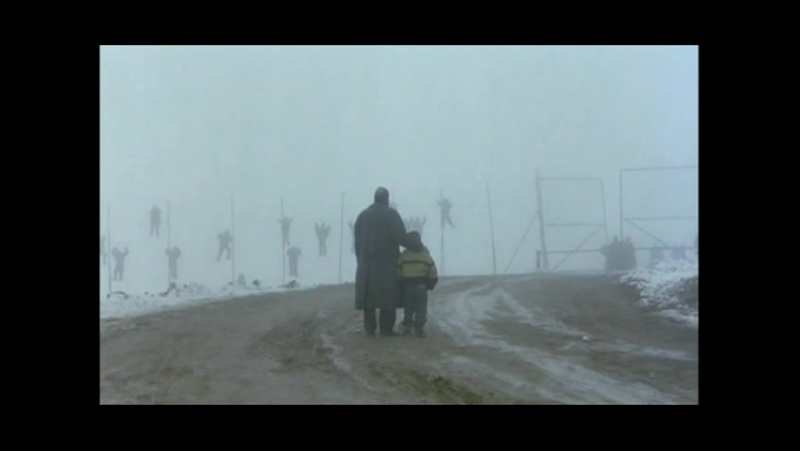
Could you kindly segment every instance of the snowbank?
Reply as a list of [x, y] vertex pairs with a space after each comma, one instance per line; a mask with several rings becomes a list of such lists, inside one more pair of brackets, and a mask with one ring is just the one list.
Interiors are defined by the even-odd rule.
[[315, 288], [314, 284], [310, 286], [266, 287], [227, 285], [215, 290], [195, 283], [176, 286], [178, 288], [161, 293], [151, 293], [135, 294], [116, 291], [100, 298], [100, 320], [129, 317], [205, 303], [254, 295], [287, 291], [291, 290]]
[[644, 305], [658, 310], [660, 314], [667, 316], [697, 327], [699, 318], [698, 311], [698, 302], [699, 260], [694, 257], [689, 259], [665, 261], [651, 267], [635, 270], [624, 275], [620, 278], [620, 282], [633, 287], [639, 291], [641, 301]]

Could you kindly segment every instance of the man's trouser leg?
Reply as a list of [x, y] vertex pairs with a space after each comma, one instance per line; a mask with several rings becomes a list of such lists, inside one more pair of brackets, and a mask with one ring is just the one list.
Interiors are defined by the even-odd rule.
[[383, 335], [389, 335], [394, 334], [394, 328], [396, 321], [396, 309], [380, 309], [379, 315], [380, 327], [380, 333]]
[[376, 331], [377, 327], [376, 310], [373, 308], [364, 308], [363, 314], [364, 330], [367, 335], [374, 335]]

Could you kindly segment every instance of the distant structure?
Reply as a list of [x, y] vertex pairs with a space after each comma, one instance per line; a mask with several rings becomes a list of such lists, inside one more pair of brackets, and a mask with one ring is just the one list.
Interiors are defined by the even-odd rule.
[[159, 231], [161, 223], [161, 212], [158, 206], [154, 205], [151, 210], [150, 215], [150, 236], [156, 235], [158, 238], [159, 234]]
[[113, 275], [113, 280], [118, 281], [123, 280], [124, 272], [124, 267], [125, 259], [129, 252], [126, 246], [124, 253], [115, 247], [112, 251], [112, 255], [115, 260], [115, 265]]
[[231, 253], [232, 249], [231, 247], [233, 239], [229, 231], [227, 230], [217, 235], [219, 243], [219, 249], [217, 259], [218, 263], [222, 256], [223, 252], [226, 252], [227, 256], [227, 260], [231, 258]]
[[317, 235], [319, 246], [319, 256], [326, 256], [327, 251], [326, 248], [326, 241], [329, 235], [331, 229], [329, 225], [323, 223], [321, 224], [315, 224], [315, 230]]
[[291, 245], [289, 235], [292, 219], [284, 216], [279, 221], [281, 225], [282, 236], [283, 242], [283, 247], [289, 246]]
[[169, 263], [169, 268], [170, 280], [176, 280], [178, 277], [177, 265], [177, 261], [181, 255], [181, 250], [176, 246], [170, 247], [172, 248], [167, 248], [165, 254], [167, 255]]
[[301, 254], [301, 250], [294, 245], [287, 250], [287, 254], [289, 258], [290, 274], [291, 277], [298, 277], [298, 260]]

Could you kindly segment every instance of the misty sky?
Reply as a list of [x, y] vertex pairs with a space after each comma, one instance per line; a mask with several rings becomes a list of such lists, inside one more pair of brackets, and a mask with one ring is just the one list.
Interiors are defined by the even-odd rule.
[[[171, 242], [182, 248], [179, 279], [213, 285], [231, 280], [230, 263], [216, 263], [216, 234], [230, 227], [232, 196], [237, 247], [236, 271], [273, 285], [281, 282], [280, 230], [278, 222], [283, 195], [286, 214], [294, 218], [291, 236], [301, 249], [300, 281], [337, 282], [341, 196], [345, 192], [343, 280], [352, 280], [354, 268], [348, 224], [370, 202], [376, 186], [387, 186], [402, 216], [420, 215], [429, 217], [423, 237], [437, 260], [441, 243], [436, 202], [441, 189], [452, 200], [455, 229], [446, 230], [447, 274], [491, 273], [491, 254], [485, 181], [490, 182], [499, 272], [503, 271], [536, 210], [534, 174], [604, 178], [609, 236], [619, 233], [619, 169], [647, 166], [697, 165], [698, 150], [698, 47], [473, 47], [400, 46], [166, 47], [102, 47], [101, 52], [101, 234], [108, 233], [107, 203], [111, 203], [111, 244], [130, 248], [123, 288], [163, 289], [166, 284], [166, 238], [149, 238], [148, 211], [157, 202], [165, 212], [170, 201]], [[626, 174], [625, 216], [697, 215], [697, 170]], [[544, 182], [544, 207], [548, 222], [603, 222], [600, 184]], [[641, 223], [671, 243], [693, 244], [697, 221]], [[549, 249], [573, 249], [592, 229], [547, 229]], [[534, 226], [508, 272], [532, 271], [540, 230]], [[322, 220], [332, 225], [327, 258], [318, 258], [313, 224]], [[627, 226], [638, 245], [652, 245], [654, 241]], [[587, 247], [598, 249], [606, 238], [603, 229]], [[597, 257], [587, 257], [592, 265], [603, 265]]]

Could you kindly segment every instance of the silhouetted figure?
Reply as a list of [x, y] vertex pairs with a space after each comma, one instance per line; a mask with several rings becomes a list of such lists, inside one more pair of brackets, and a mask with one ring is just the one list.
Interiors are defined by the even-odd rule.
[[112, 251], [112, 255], [115, 260], [115, 264], [113, 276], [113, 280], [122, 280], [124, 273], [124, 261], [128, 254], [128, 248], [126, 247], [124, 253], [115, 247]]
[[225, 232], [218, 234], [219, 246], [219, 250], [217, 258], [217, 262], [221, 259], [223, 252], [227, 252], [227, 259], [230, 259], [232, 250], [231, 246], [233, 240], [230, 233], [227, 229]]
[[290, 246], [289, 232], [292, 219], [287, 217], [284, 217], [279, 220], [281, 225], [282, 237], [283, 243], [283, 247]]
[[620, 270], [624, 266], [622, 246], [617, 236], [613, 236], [612, 242], [602, 247], [601, 252], [605, 258], [605, 271], [613, 271]]
[[165, 253], [168, 257], [169, 265], [169, 271], [171, 280], [176, 280], [178, 277], [177, 264], [177, 260], [181, 257], [181, 252], [178, 247], [174, 246], [172, 248], [168, 248]]
[[354, 222], [350, 221], [349, 224], [350, 229], [351, 233], [351, 250], [354, 254], [355, 252], [355, 237], [354, 226]]
[[301, 253], [300, 249], [292, 245], [287, 251], [287, 255], [289, 256], [290, 276], [293, 277], [298, 277], [298, 260]]
[[246, 279], [243, 273], [240, 273], [237, 279], [237, 284], [241, 287], [245, 287], [247, 286]]
[[637, 263], [636, 259], [635, 248], [632, 242], [630, 237], [626, 237], [623, 245], [624, 265], [623, 269], [627, 270], [631, 270], [637, 268]]
[[319, 245], [319, 256], [326, 256], [326, 241], [329, 235], [330, 231], [330, 226], [323, 223], [321, 224], [316, 224], [315, 228], [318, 239]]
[[656, 247], [651, 248], [650, 255], [650, 265], [656, 265], [661, 262], [665, 260], [664, 251], [662, 247], [656, 245]]
[[107, 254], [105, 242], [105, 236], [101, 236], [100, 247], [100, 255], [102, 258], [102, 264], [105, 265], [107, 264]]
[[154, 205], [151, 210], [150, 217], [150, 234], [152, 237], [154, 233], [158, 237], [159, 235], [159, 230], [161, 223], [161, 212], [157, 205]]
[[447, 222], [451, 227], [455, 228], [455, 227], [450, 216], [450, 211], [452, 204], [448, 199], [444, 198], [436, 202], [440, 206], [441, 224], [442, 230]]

